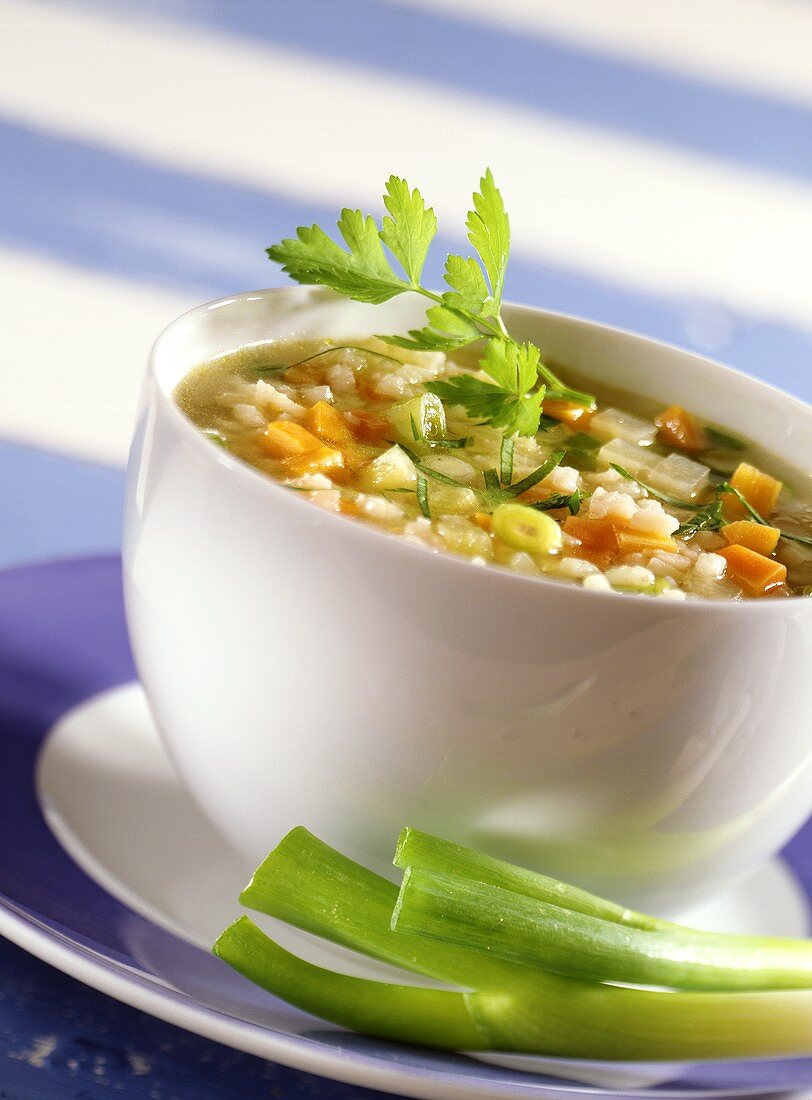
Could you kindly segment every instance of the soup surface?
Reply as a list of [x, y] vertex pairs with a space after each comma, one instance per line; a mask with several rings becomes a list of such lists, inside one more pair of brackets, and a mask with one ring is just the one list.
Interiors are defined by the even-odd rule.
[[326, 510], [366, 522], [427, 549], [465, 555], [475, 566], [495, 565], [592, 589], [641, 594], [660, 599], [734, 599], [808, 595], [812, 587], [812, 507], [777, 476], [775, 463], [752, 446], [674, 406], [665, 409], [626, 394], [599, 392], [594, 408], [547, 400], [537, 435], [508, 437], [426, 391], [425, 385], [475, 370], [463, 356], [400, 350], [373, 338], [332, 350], [329, 341], [251, 346], [199, 366], [182, 379], [174, 395], [183, 412], [218, 445]]

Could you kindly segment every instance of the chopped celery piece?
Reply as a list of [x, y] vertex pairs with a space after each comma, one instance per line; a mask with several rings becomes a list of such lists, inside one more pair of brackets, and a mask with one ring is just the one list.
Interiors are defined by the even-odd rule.
[[446, 433], [446, 423], [444, 407], [440, 399], [433, 394], [426, 393], [394, 405], [388, 410], [387, 415], [391, 423], [396, 439], [412, 447], [424, 441], [442, 439]]
[[402, 448], [395, 444], [382, 454], [373, 459], [362, 472], [361, 480], [364, 488], [381, 491], [385, 490], [416, 489], [417, 471], [411, 458]]
[[673, 928], [671, 923], [626, 908], [571, 885], [410, 827], [405, 827], [399, 836], [393, 863], [399, 868], [472, 880], [513, 891], [519, 894], [591, 916], [642, 929]]
[[513, 549], [532, 554], [549, 554], [559, 549], [563, 541], [562, 531], [558, 523], [544, 512], [540, 512], [528, 506], [513, 502], [500, 504], [493, 513], [493, 532]]
[[640, 419], [626, 412], [613, 408], [605, 408], [595, 415], [590, 422], [590, 432], [605, 442], [617, 439], [641, 446], [646, 446], [654, 442], [658, 429], [654, 423]]
[[577, 978], [703, 990], [744, 991], [812, 988], [812, 941], [702, 933], [678, 928], [643, 930], [594, 917], [470, 879], [428, 873], [411, 868], [406, 870], [393, 917], [393, 928], [451, 943], [460, 943], [505, 960]]

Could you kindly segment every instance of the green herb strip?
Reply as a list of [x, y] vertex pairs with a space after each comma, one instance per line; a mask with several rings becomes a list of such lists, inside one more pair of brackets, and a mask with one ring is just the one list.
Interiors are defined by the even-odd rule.
[[306, 357], [291, 364], [270, 364], [251, 367], [251, 370], [261, 375], [279, 372], [303, 365], [313, 360], [341, 350], [352, 350], [383, 359], [401, 366], [403, 365], [402, 361], [388, 355], [355, 345], [339, 345], [324, 350]]
[[490, 494], [501, 495], [499, 476], [495, 469], [483, 470], [483, 477], [486, 493]]
[[716, 428], [706, 425], [704, 427], [705, 434], [715, 443], [722, 448], [734, 451], [745, 451], [746, 445], [743, 441]]
[[418, 470], [416, 476], [416, 489], [417, 501], [422, 513], [428, 520], [432, 519], [431, 514], [428, 496], [428, 485], [426, 477]]
[[578, 515], [583, 499], [589, 495], [584, 493], [579, 490], [575, 490], [572, 494], [554, 494], [542, 501], [533, 503], [528, 505], [536, 510], [544, 512], [551, 510], [562, 508], [567, 508], [572, 515]]
[[503, 485], [508, 486], [512, 480], [513, 474], [513, 466], [515, 446], [515, 441], [513, 437], [503, 434], [500, 451], [500, 480]]
[[565, 454], [565, 450], [559, 450], [552, 455], [539, 467], [520, 481], [504, 488], [503, 492], [512, 497], [518, 496], [525, 492], [547, 477], [562, 461]]

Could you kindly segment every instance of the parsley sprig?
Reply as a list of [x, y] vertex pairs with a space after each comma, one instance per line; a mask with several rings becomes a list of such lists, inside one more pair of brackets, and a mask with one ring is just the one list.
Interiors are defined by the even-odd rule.
[[[466, 220], [467, 237], [477, 256], [448, 255], [443, 276], [449, 289], [439, 294], [421, 284], [427, 252], [437, 232], [437, 218], [417, 189], [411, 189], [405, 180], [390, 176], [382, 199], [387, 212], [379, 228], [374, 218], [357, 210], [344, 209], [336, 225], [346, 248], [334, 241], [318, 225], [297, 228], [296, 235], [266, 249], [269, 257], [299, 284], [326, 286], [354, 300], [378, 305], [409, 291], [429, 299], [425, 327], [381, 338], [399, 348], [422, 351], [452, 351], [483, 340], [485, 344], [479, 363], [484, 378], [469, 373], [427, 384], [426, 388], [447, 403], [462, 405], [470, 416], [509, 434], [534, 435], [539, 429], [544, 395], [591, 406], [593, 397], [566, 386], [542, 360], [535, 344], [518, 342], [511, 338], [500, 312], [510, 248], [510, 225], [501, 195], [488, 168], [482, 178]], [[385, 248], [401, 269], [395, 270]]]

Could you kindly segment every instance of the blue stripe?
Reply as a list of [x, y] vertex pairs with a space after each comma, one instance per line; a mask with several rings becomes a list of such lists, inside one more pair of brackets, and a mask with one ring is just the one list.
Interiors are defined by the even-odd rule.
[[[534, 34], [523, 34], [443, 14], [372, 0], [218, 0], [120, 0], [115, 8], [156, 17], [170, 18], [352, 64], [507, 103], [522, 110], [548, 112], [586, 124], [758, 168], [809, 178], [812, 174], [812, 112], [792, 103], [679, 75], [629, 60], [618, 60]], [[439, 128], [427, 121], [427, 141], [453, 141], [453, 133], [442, 132], [442, 104], [438, 99]], [[85, 6], [109, 12], [109, 0], [85, 0]], [[291, 88], [292, 103], [285, 109], [295, 110], [295, 88]], [[529, 170], [541, 172], [545, 165], [537, 164]]]
[[[46, 254], [68, 263], [182, 291], [202, 300], [264, 285], [282, 285], [286, 278], [264, 258], [263, 246], [290, 234], [296, 225], [317, 221], [329, 225], [337, 211], [226, 182], [173, 171], [97, 147], [24, 129], [0, 118], [0, 161], [6, 168], [0, 176], [0, 242]], [[517, 258], [510, 263], [508, 295], [516, 299], [628, 328], [714, 355], [809, 399], [812, 395], [809, 364], [812, 359], [812, 334], [730, 315], [707, 302], [681, 300], [669, 301], [623, 289], [567, 271]], [[440, 284], [444, 252], [462, 245], [448, 237], [438, 240], [428, 266], [428, 280]], [[698, 322], [719, 330], [716, 342], [703, 341]]]
[[123, 499], [124, 477], [122, 472], [92, 463], [66, 458], [21, 445], [0, 442], [0, 514], [3, 518], [0, 527], [0, 567], [27, 561], [118, 550], [119, 545]]

